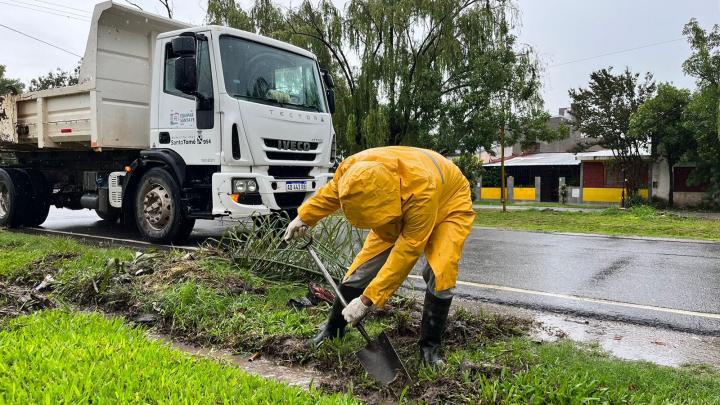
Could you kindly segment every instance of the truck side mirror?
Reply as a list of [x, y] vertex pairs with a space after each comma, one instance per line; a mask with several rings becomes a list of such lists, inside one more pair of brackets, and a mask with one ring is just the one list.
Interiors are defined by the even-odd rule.
[[336, 110], [336, 106], [335, 93], [333, 89], [329, 87], [326, 91], [326, 96], [328, 103], [329, 113], [334, 114]]
[[191, 95], [195, 95], [197, 91], [197, 76], [196, 59], [194, 55], [192, 56], [183, 56], [176, 58], [174, 62], [175, 78], [175, 88], [183, 93]]
[[197, 92], [197, 69], [196, 64], [197, 42], [194, 34], [190, 33], [176, 37], [171, 40], [172, 54], [177, 57], [174, 62], [175, 78], [175, 88], [186, 94], [193, 95]]
[[172, 51], [174, 56], [195, 56], [197, 51], [197, 46], [195, 37], [190, 35], [184, 35], [176, 37], [171, 40]]
[[335, 87], [333, 79], [328, 70], [325, 69], [321, 69], [323, 80], [325, 84], [328, 89], [332, 89]]

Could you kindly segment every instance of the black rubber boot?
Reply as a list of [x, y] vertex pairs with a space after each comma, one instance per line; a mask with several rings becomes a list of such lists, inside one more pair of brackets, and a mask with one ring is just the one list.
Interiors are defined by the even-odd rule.
[[[308, 341], [308, 344], [314, 347], [318, 346], [326, 339], [332, 339], [337, 337], [342, 338], [345, 334], [345, 328], [347, 324], [342, 314], [343, 306], [339, 299], [336, 297], [333, 303], [328, 320], [318, 335]], [[360, 296], [364, 290], [352, 287], [341, 285], [340, 287], [340, 291], [348, 304], [352, 300]]]
[[419, 343], [420, 349], [420, 356], [423, 364], [434, 367], [444, 364], [440, 354], [440, 349], [442, 341], [442, 337], [447, 320], [452, 299], [442, 299], [438, 298], [426, 291], [421, 326], [421, 335]]

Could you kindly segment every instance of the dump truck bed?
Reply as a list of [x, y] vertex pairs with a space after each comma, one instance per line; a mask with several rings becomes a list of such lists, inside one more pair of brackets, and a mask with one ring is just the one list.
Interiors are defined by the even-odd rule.
[[3, 97], [0, 106], [0, 150], [30, 150], [41, 148], [79, 150], [96, 149], [140, 149], [148, 147], [150, 118], [151, 86], [155, 40], [159, 33], [190, 27], [186, 24], [109, 2], [98, 3], [94, 10], [86, 48], [80, 70], [78, 85], [16, 95], [9, 94]]

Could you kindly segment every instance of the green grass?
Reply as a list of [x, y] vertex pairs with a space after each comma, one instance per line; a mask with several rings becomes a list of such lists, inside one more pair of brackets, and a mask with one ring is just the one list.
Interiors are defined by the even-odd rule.
[[58, 268], [67, 268], [73, 271], [102, 267], [108, 258], [117, 258], [125, 261], [132, 257], [132, 252], [126, 249], [111, 249], [90, 247], [68, 238], [46, 237], [9, 232], [0, 230], [0, 277], [5, 279], [24, 278], [33, 277], [46, 272], [54, 273]]
[[208, 287], [200, 283], [188, 281], [177, 285], [168, 286], [149, 300], [160, 306], [170, 333], [190, 338], [199, 343], [219, 343], [245, 351], [252, 351], [261, 349], [265, 339], [271, 336], [286, 335], [308, 337], [317, 331], [317, 325], [323, 321], [325, 313], [323, 307], [316, 307], [305, 310], [298, 310], [287, 306], [288, 299], [302, 296], [306, 290], [292, 285], [271, 286], [264, 294], [245, 293], [241, 294], [231, 294]]
[[[463, 362], [469, 361], [477, 364], [490, 363], [502, 367], [503, 371], [498, 375], [489, 378], [485, 375], [477, 376], [475, 399], [490, 402], [543, 404], [548, 403], [695, 403], [710, 404], [720, 402], [720, 374], [707, 368], [674, 369], [643, 362], [623, 361], [613, 358], [590, 346], [579, 346], [567, 341], [539, 345], [524, 339], [512, 339], [486, 346], [481, 350], [473, 349], [455, 352], [449, 360], [449, 368], [440, 372], [440, 376], [460, 367]], [[437, 375], [430, 375], [425, 378], [437, 378]]]
[[720, 241], [720, 221], [712, 219], [688, 218], [661, 212], [649, 207], [638, 207], [626, 210], [615, 208], [610, 208], [593, 212], [561, 212], [546, 210], [530, 210], [502, 212], [497, 210], [478, 209], [475, 225], [508, 229], [542, 231], [605, 234], [610, 235], [643, 236]]
[[352, 398], [346, 395], [326, 395], [314, 389], [307, 391], [250, 375], [234, 367], [209, 360], [193, 358], [170, 348], [165, 344], [147, 339], [144, 331], [129, 327], [117, 318], [109, 319], [97, 314], [69, 313], [53, 310], [15, 319], [0, 334], [0, 403], [287, 403], [304, 404], [327, 403], [353, 403]]

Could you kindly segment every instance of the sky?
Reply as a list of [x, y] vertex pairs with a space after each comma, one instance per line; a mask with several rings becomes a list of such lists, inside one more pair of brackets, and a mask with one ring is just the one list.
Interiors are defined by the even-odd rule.
[[[682, 63], [690, 53], [689, 46], [682, 36], [682, 26], [694, 17], [707, 29], [720, 22], [720, 0], [516, 0], [520, 14], [519, 41], [535, 48], [543, 67], [543, 95], [547, 109], [554, 114], [558, 109], [569, 105], [568, 89], [586, 86], [591, 71], [611, 66], [618, 70], [628, 67], [634, 72], [652, 72], [657, 82], [671, 82], [680, 87], [694, 88], [694, 79], [683, 74]], [[89, 27], [89, 17], [96, 0], [0, 0], [0, 24], [22, 32], [79, 55], [83, 55]], [[18, 78], [26, 82], [57, 67], [67, 70], [74, 68], [80, 58], [0, 26], [0, 63], [7, 66], [7, 77]], [[205, 17], [207, 0], [172, 0], [175, 18], [194, 24], [203, 24]], [[164, 10], [156, 0], [138, 0], [134, 1], [147, 11], [163, 14]], [[280, 0], [281, 5], [289, 6], [300, 4], [300, 0]], [[240, 4], [247, 4], [252, 0], [242, 0]], [[336, 4], [342, 5], [343, 0], [335, 0]]]

